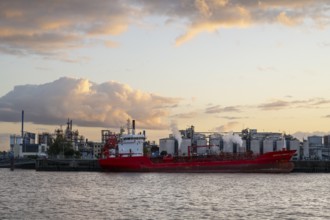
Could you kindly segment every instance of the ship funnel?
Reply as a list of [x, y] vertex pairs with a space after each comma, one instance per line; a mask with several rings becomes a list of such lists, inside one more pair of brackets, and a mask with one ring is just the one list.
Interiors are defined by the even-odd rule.
[[135, 120], [132, 120], [132, 132], [134, 136], [135, 133]]

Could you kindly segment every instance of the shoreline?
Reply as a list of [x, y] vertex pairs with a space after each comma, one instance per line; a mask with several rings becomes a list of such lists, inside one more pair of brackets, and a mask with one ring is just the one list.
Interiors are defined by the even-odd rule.
[[[79, 171], [84, 172], [82, 171], [89, 172], [105, 172], [100, 167], [97, 159], [40, 159], [34, 160], [20, 159], [16, 159], [14, 165], [14, 169], [33, 169], [37, 171], [74, 171], [78, 172]], [[292, 172], [293, 173], [330, 173], [330, 161], [308, 160], [302, 160], [298, 161], [292, 161], [295, 166]], [[0, 168], [11, 168], [10, 161], [1, 161]]]

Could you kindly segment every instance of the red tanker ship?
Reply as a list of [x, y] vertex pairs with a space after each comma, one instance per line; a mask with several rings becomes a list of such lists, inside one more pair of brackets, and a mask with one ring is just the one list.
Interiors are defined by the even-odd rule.
[[135, 134], [134, 131], [134, 120], [132, 134], [116, 135], [111, 135], [108, 140], [104, 148], [103, 152], [99, 161], [100, 167], [107, 171], [114, 172], [165, 172], [180, 173], [178, 172], [191, 173], [195, 172], [204, 173], [287, 173], [293, 171], [294, 164], [290, 161], [296, 151], [283, 149], [279, 151], [269, 152], [259, 155], [254, 155], [251, 151], [234, 153], [225, 153], [221, 152], [214, 154], [206, 154], [200, 155], [196, 154], [198, 148], [205, 148], [210, 149], [215, 146], [206, 145], [204, 146], [188, 146], [186, 156], [174, 156], [170, 154], [156, 157], [149, 156], [144, 153], [145, 134]]

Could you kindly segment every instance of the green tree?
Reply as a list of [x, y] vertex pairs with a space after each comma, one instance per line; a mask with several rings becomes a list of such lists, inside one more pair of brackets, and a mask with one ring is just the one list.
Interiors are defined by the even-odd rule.
[[48, 150], [48, 155], [51, 156], [63, 155], [63, 153], [66, 157], [73, 156], [75, 152], [73, 149], [71, 142], [69, 142], [62, 136], [58, 136], [50, 146]]
[[81, 152], [80, 151], [76, 151], [74, 152], [74, 156], [76, 159], [80, 159], [81, 157]]

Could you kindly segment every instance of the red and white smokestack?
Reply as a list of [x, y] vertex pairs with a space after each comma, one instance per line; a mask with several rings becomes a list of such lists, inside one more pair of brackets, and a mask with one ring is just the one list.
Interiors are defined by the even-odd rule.
[[135, 120], [132, 120], [132, 134], [135, 135]]

